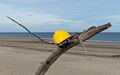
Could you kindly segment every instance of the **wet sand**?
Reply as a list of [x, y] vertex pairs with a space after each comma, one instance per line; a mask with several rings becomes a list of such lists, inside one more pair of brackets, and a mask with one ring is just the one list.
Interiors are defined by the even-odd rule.
[[[62, 55], [52, 66], [46, 74], [47, 75], [120, 75], [120, 58], [119, 60], [120, 54], [120, 43], [118, 42], [92, 42], [88, 41], [90, 42], [85, 42], [88, 52], [88, 55], [85, 55], [84, 49], [80, 46], [77, 46], [73, 48], [66, 52], [66, 54]], [[13, 39], [1, 38], [0, 41], [0, 75], [34, 75], [35, 72], [38, 67], [39, 65], [40, 67], [40, 62], [44, 61], [56, 48], [56, 46], [52, 45], [45, 44], [40, 42], [36, 39], [23, 39], [21, 38]]]

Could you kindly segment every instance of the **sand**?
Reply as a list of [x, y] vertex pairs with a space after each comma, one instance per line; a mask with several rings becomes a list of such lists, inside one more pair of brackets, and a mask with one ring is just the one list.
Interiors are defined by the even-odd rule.
[[[88, 55], [85, 55], [83, 48], [79, 46], [77, 46], [71, 49], [59, 58], [52, 66], [48, 71], [46, 74], [47, 75], [120, 75], [120, 61], [119, 57], [120, 51], [120, 43], [112, 42], [88, 42], [84, 43], [86, 44], [88, 52]], [[56, 46], [44, 44], [34, 39], [22, 39], [18, 38], [20, 39], [0, 39], [0, 75], [34, 75], [36, 70], [40, 66], [40, 62], [44, 61], [56, 48]]]

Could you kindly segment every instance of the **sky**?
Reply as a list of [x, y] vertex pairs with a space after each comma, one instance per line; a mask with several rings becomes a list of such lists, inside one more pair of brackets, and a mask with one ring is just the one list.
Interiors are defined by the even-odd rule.
[[9, 16], [22, 24], [27, 27], [30, 31], [35, 32], [53, 32], [57, 30], [61, 29], [65, 30], [69, 32], [79, 32], [92, 26], [97, 26], [105, 24], [110, 22], [112, 24], [112, 28], [109, 29], [104, 32], [120, 32], [120, 0], [0, 0], [0, 32], [26, 32], [25, 30], [7, 18], [6, 16]]

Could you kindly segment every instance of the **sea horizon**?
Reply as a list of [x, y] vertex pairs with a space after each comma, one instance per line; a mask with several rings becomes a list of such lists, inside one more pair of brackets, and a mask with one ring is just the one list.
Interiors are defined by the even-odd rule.
[[[99, 42], [97, 41], [108, 42], [120, 42], [120, 32], [102, 32], [98, 34], [91, 38], [90, 41], [96, 41]], [[36, 38], [34, 36], [26, 32], [0, 32], [0, 38]], [[42, 38], [47, 39], [51, 39], [53, 36], [54, 32], [31, 32], [37, 35]], [[76, 33], [78, 32], [69, 32], [71, 35]]]

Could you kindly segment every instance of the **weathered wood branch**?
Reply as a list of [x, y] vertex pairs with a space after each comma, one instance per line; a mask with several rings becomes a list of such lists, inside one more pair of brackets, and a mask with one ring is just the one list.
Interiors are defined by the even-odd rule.
[[69, 39], [73, 41], [72, 42], [68, 42], [67, 45], [66, 45], [62, 47], [63, 46], [58, 47], [56, 51], [51, 54], [43, 63], [42, 62], [39, 68], [38, 68], [35, 74], [36, 75], [44, 75], [53, 63], [63, 54], [68, 50], [73, 47], [81, 43], [80, 42], [80, 41], [84, 42], [85, 41], [92, 37], [93, 36], [99, 33], [104, 30], [109, 28], [110, 26], [111, 28], [111, 24], [110, 23], [106, 24], [96, 27], [92, 27], [85, 31], [81, 33], [77, 33], [77, 35], [76, 33], [77, 37], [73, 37]]

